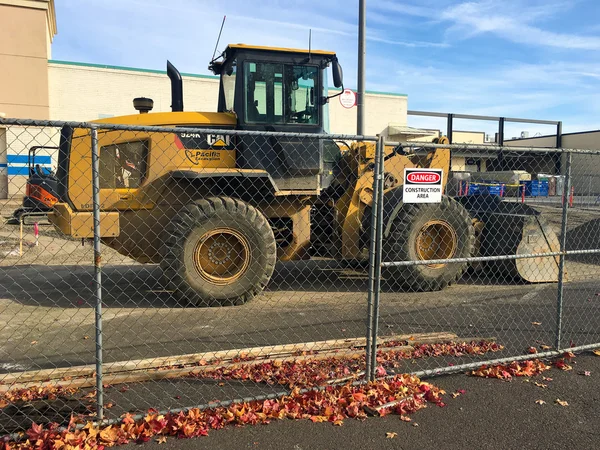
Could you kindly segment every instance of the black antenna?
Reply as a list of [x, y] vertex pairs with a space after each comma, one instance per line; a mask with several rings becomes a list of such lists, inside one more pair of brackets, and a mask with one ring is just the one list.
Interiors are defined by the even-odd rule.
[[309, 29], [309, 51], [308, 58], [310, 62], [311, 54], [311, 37], [312, 31], [313, 30]]
[[221, 35], [226, 18], [226, 14], [223, 19], [219, 34], [217, 40], [213, 54], [211, 60], [214, 61], [215, 55], [217, 51], [218, 44], [220, 40]]

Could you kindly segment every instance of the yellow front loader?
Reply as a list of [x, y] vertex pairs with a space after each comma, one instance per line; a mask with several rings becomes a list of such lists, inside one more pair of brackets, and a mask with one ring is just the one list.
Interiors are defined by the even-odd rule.
[[[167, 68], [172, 90], [172, 112], [151, 113], [152, 101], [143, 97], [133, 101], [140, 114], [97, 120], [100, 175], [101, 237], [104, 244], [142, 263], [159, 263], [169, 289], [196, 305], [241, 305], [267, 286], [277, 262], [320, 257], [352, 261], [364, 260], [368, 256], [375, 143], [362, 142], [340, 143], [323, 136], [327, 110], [327, 67], [332, 67], [335, 87], [343, 87], [341, 68], [333, 52], [258, 47], [232, 44], [209, 67], [221, 78], [217, 113], [184, 112], [181, 74], [168, 62]], [[432, 149], [425, 155], [410, 154], [401, 147], [386, 147], [384, 206], [384, 261], [428, 260], [557, 250], [558, 240], [536, 211], [523, 205], [503, 203], [494, 198], [456, 199], [444, 195], [438, 204], [402, 204], [403, 169], [407, 168], [442, 168], [444, 187], [450, 170], [450, 149]], [[89, 129], [66, 126], [62, 129], [57, 173], [59, 198], [49, 218], [67, 236], [93, 238], [91, 144]], [[459, 279], [468, 267], [466, 260], [459, 263], [389, 267], [382, 273], [391, 286], [409, 290], [439, 290]], [[554, 257], [509, 262], [492, 270], [515, 275], [532, 282], [556, 280], [557, 266]], [[262, 134], [228, 135], [217, 130], [271, 131], [318, 134], [318, 138], [275, 137]], [[110, 124], [182, 128], [181, 132], [136, 131], [111, 129]], [[194, 130], [215, 129], [214, 133]]]

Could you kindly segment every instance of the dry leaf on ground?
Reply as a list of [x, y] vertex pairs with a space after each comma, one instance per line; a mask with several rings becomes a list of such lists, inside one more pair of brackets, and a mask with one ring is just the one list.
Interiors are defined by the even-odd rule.
[[390, 438], [395, 438], [397, 437], [397, 433], [395, 432], [387, 432], [386, 434], [386, 438], [392, 439]]

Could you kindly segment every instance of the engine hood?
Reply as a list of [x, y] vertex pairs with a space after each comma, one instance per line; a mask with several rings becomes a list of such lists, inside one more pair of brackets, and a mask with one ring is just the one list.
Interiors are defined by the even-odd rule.
[[93, 123], [104, 124], [112, 124], [142, 126], [186, 126], [195, 127], [204, 125], [212, 127], [216, 127], [221, 126], [225, 128], [229, 128], [234, 127], [237, 123], [237, 118], [235, 114], [231, 113], [199, 112], [189, 112], [161, 112], [142, 114], [135, 114], [101, 119], [92, 121]]

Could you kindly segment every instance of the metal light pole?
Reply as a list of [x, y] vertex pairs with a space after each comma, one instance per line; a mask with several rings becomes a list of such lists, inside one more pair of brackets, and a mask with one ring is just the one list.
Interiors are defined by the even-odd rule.
[[365, 89], [365, 62], [366, 40], [366, 0], [359, 0], [359, 30], [358, 53], [358, 82], [357, 105], [357, 135], [364, 135], [364, 111]]

